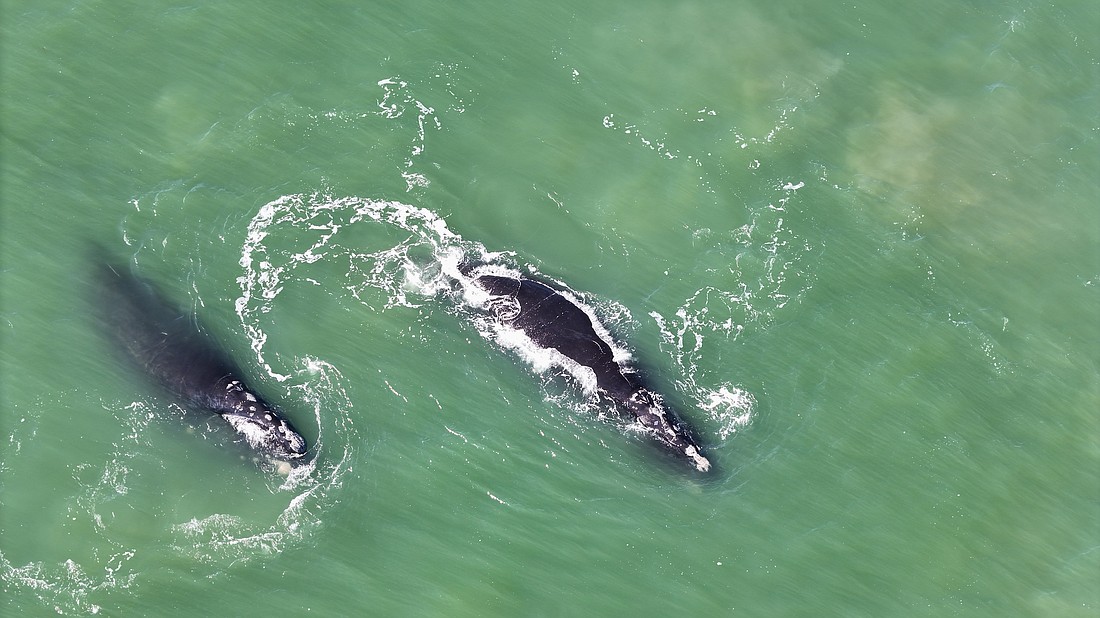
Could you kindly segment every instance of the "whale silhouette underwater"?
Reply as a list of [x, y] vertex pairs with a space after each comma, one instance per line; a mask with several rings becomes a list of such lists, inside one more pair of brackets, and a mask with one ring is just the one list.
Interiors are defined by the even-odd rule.
[[[591, 316], [566, 295], [543, 282], [524, 276], [495, 274], [493, 269], [482, 264], [467, 264], [459, 267], [459, 271], [490, 297], [481, 305], [503, 325], [520, 331], [541, 349], [553, 349], [574, 363], [594, 373], [597, 391], [613, 402], [616, 407], [638, 422], [648, 435], [667, 451], [679, 459], [685, 460], [701, 473], [711, 470], [711, 464], [689, 426], [667, 407], [662, 396], [650, 389], [631, 365], [616, 361], [612, 342], [598, 332]], [[600, 331], [608, 333], [601, 325]]]
[[150, 282], [141, 279], [122, 266], [111, 262], [102, 249], [93, 249], [94, 281], [102, 325], [129, 361], [165, 390], [186, 402], [189, 407], [218, 415], [228, 423], [249, 448], [273, 460], [291, 463], [304, 457], [307, 452], [306, 441], [296, 429], [271, 406], [246, 385], [239, 370], [216, 343], [198, 324], [193, 315], [176, 309]]

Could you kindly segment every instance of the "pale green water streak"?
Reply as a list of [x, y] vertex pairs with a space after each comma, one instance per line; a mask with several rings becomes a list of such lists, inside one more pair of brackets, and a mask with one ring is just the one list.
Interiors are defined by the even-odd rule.
[[[618, 616], [1095, 616], [1100, 609], [1100, 146], [1100, 18], [1095, 3], [521, 2], [287, 3], [7, 2], [2, 9], [0, 187], [0, 614], [139, 615]], [[480, 337], [440, 296], [392, 307], [394, 287], [368, 285], [361, 255], [405, 242], [411, 233], [335, 209], [325, 221], [256, 223], [264, 206], [288, 194], [315, 207], [344, 196], [400, 202], [435, 214], [465, 240], [503, 251], [590, 296], [657, 383], [699, 428], [722, 470], [703, 484], [658, 461], [639, 442], [581, 412], [566, 381], [539, 375]], [[291, 487], [169, 421], [166, 399], [115, 361], [87, 315], [85, 240], [107, 242], [197, 312], [259, 384], [322, 447], [312, 476]], [[268, 289], [240, 259], [253, 249], [279, 267], [332, 231], [325, 258], [286, 271], [281, 287]], [[708, 406], [722, 391], [751, 395], [752, 404]]]

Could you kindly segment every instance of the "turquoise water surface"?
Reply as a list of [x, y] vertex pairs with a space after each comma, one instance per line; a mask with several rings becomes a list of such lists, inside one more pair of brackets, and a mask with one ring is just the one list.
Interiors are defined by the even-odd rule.
[[[1097, 616], [1100, 606], [1100, 14], [1095, 2], [757, 3], [712, 0], [608, 2], [4, 2], [0, 16], [0, 615], [725, 616]], [[93, 315], [88, 246], [99, 242], [169, 294], [223, 344], [253, 384], [303, 431], [316, 459], [286, 476], [250, 461], [223, 424], [180, 422], [179, 404], [117, 358]], [[695, 476], [662, 456], [545, 359], [515, 351], [484, 324], [444, 275], [458, 258], [485, 258], [565, 284], [629, 350], [648, 379], [698, 430], [717, 471]]]

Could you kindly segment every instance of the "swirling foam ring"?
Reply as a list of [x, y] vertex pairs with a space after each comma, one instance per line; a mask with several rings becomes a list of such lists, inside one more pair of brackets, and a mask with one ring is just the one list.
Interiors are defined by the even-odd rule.
[[[298, 387], [314, 406], [314, 413], [319, 431], [317, 442], [314, 446], [315, 458], [308, 464], [293, 469], [277, 491], [297, 491], [272, 524], [249, 524], [236, 515], [217, 513], [172, 526], [172, 531], [181, 539], [173, 545], [175, 551], [206, 564], [246, 563], [254, 559], [272, 555], [305, 542], [321, 524], [321, 515], [334, 504], [333, 490], [340, 487], [346, 474], [350, 472], [354, 449], [359, 437], [348, 414], [351, 404], [345, 391], [339, 386], [341, 379], [335, 367], [316, 359], [306, 359], [306, 370], [316, 377]], [[324, 420], [334, 422], [333, 432], [326, 430]], [[342, 410], [345, 414], [332, 414]]]
[[[289, 273], [300, 265], [341, 255], [347, 256], [353, 267], [365, 275], [363, 284], [385, 290], [391, 294], [391, 304], [411, 305], [405, 295], [401, 280], [393, 275], [397, 267], [409, 265], [408, 252], [410, 247], [417, 244], [427, 244], [433, 254], [442, 255], [454, 246], [468, 244], [448, 229], [445, 221], [429, 210], [397, 202], [353, 197], [336, 198], [315, 192], [309, 195], [299, 194], [283, 196], [263, 206], [250, 223], [239, 264], [245, 272], [238, 280], [243, 294], [237, 301], [237, 312], [244, 318], [246, 313], [265, 310], [264, 301], [270, 301], [278, 294]], [[395, 246], [372, 253], [336, 247], [334, 241], [340, 230], [364, 220], [388, 224], [411, 233], [413, 237]], [[281, 242], [293, 241], [306, 243], [306, 248], [285, 258], [285, 263], [279, 265], [265, 245], [265, 239], [278, 230]], [[258, 302], [260, 306], [250, 310], [252, 302]], [[257, 337], [256, 341], [262, 348], [263, 340]]]
[[[278, 491], [298, 491], [275, 521], [269, 525], [249, 523], [236, 515], [216, 513], [172, 526], [172, 531], [181, 538], [174, 546], [175, 550], [207, 564], [247, 561], [275, 553], [303, 541], [321, 522], [316, 512], [323, 512], [331, 502], [330, 489], [339, 486], [350, 467], [356, 433], [348, 414], [332, 414], [333, 410], [350, 411], [351, 405], [337, 369], [319, 359], [305, 359], [300, 373], [308, 376], [306, 381], [292, 388], [301, 390], [305, 400], [312, 402], [319, 433], [314, 449], [317, 456], [311, 463], [293, 469], [278, 487]], [[239, 279], [244, 294], [235, 305], [253, 348], [261, 358], [266, 336], [261, 320], [280, 290], [286, 276], [296, 265], [321, 259], [316, 249], [324, 246], [339, 228], [334, 223], [323, 237], [305, 252], [294, 256], [284, 265], [270, 259], [264, 241], [273, 226], [288, 225], [318, 229], [311, 221], [315, 209], [299, 196], [289, 196], [266, 205], [251, 223], [241, 262], [247, 273]], [[407, 226], [416, 213], [385, 203], [352, 201], [315, 203], [321, 210], [351, 205], [356, 207], [353, 219], [377, 214], [388, 207], [394, 214], [393, 220]], [[149, 422], [149, 411], [139, 404], [127, 407], [130, 413], [125, 420], [130, 440], [136, 440]], [[107, 466], [101, 480], [120, 494], [125, 493], [125, 476], [129, 470], [117, 456], [114, 466]], [[104, 499], [103, 487], [96, 487], [78, 497], [78, 506], [92, 513], [101, 529], [95, 506]], [[262, 363], [268, 373], [282, 381], [291, 377], [275, 373], [268, 364]], [[263, 256], [256, 269], [252, 269], [254, 253]], [[336, 424], [332, 433], [326, 431], [326, 421]]]
[[[171, 530], [185, 540], [171, 545], [178, 552], [208, 564], [247, 562], [255, 558], [270, 555], [302, 542], [321, 522], [313, 513], [325, 511], [334, 501], [330, 496], [332, 488], [339, 486], [347, 472], [357, 437], [348, 415], [325, 414], [335, 425], [331, 441], [322, 421], [321, 410], [349, 410], [351, 406], [346, 393], [339, 386], [339, 373], [334, 367], [316, 359], [306, 359], [306, 369], [314, 378], [293, 388], [303, 391], [303, 399], [312, 403], [319, 432], [315, 453], [337, 453], [325, 458], [318, 457], [308, 464], [294, 468], [278, 487], [271, 487], [271, 491], [297, 492], [272, 524], [249, 524], [239, 517], [227, 514], [214, 514], [173, 526]], [[103, 504], [127, 493], [126, 480], [130, 470], [127, 462], [132, 460], [143, 430], [151, 423], [154, 412], [146, 404], [136, 403], [122, 409], [128, 411], [122, 421], [130, 430], [116, 448], [98, 481], [85, 484], [85, 490], [75, 498], [69, 510], [89, 514], [104, 541], [114, 546], [116, 554], [129, 559], [136, 552], [110, 540], [106, 526], [98, 513]], [[104, 570], [112, 578], [120, 565], [113, 570], [108, 566]]]
[[[322, 360], [306, 357], [295, 374], [304, 378], [301, 383], [290, 387], [301, 391], [301, 400], [312, 403], [319, 434], [314, 449], [315, 458], [309, 464], [292, 469], [277, 491], [297, 492], [272, 524], [253, 524], [231, 514], [217, 513], [175, 525], [172, 530], [179, 538], [174, 549], [205, 563], [246, 562], [304, 542], [320, 523], [320, 516], [333, 504], [332, 490], [340, 486], [350, 467], [358, 437], [349, 413], [352, 407], [338, 370]], [[339, 201], [315, 194], [285, 196], [264, 205], [250, 223], [239, 262], [245, 272], [237, 279], [243, 293], [234, 305], [253, 350], [266, 373], [283, 382], [292, 376], [278, 373], [263, 359], [267, 336], [264, 319], [295, 268], [322, 260], [341, 228], [366, 218], [386, 219], [407, 230], [419, 230], [421, 221], [430, 226], [436, 215], [397, 203], [348, 198]], [[305, 249], [286, 256], [268, 248], [269, 236], [278, 232], [280, 241], [307, 241]]]

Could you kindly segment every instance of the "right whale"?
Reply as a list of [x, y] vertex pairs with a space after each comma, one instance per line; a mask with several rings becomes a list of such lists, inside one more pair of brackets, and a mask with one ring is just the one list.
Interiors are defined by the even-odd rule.
[[665, 407], [662, 397], [648, 388], [632, 369], [616, 362], [611, 345], [596, 331], [591, 317], [571, 300], [547, 284], [524, 276], [516, 277], [493, 274], [479, 274], [477, 266], [465, 265], [459, 269], [490, 297], [485, 306], [501, 323], [521, 331], [540, 347], [553, 349], [594, 373], [598, 390], [635, 418], [660, 445], [679, 458], [684, 459], [700, 472], [709, 471], [711, 464], [692, 432], [672, 411]]
[[103, 248], [96, 246], [91, 250], [101, 322], [125, 357], [170, 393], [184, 400], [192, 407], [217, 414], [233, 428], [250, 448], [262, 454], [289, 464], [304, 457], [307, 452], [306, 441], [289, 422], [245, 384], [238, 369], [215, 342], [199, 327], [193, 316], [176, 308], [150, 283], [135, 276], [129, 269], [111, 262]]

